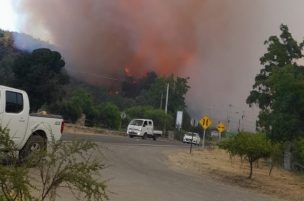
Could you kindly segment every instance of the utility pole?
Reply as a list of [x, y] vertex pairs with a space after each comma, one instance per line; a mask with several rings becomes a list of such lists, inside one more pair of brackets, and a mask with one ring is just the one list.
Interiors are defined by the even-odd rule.
[[167, 83], [167, 88], [166, 95], [166, 99], [165, 112], [167, 114], [168, 107], [168, 103], [169, 89], [169, 83]]
[[229, 104], [229, 108], [227, 114], [227, 130], [229, 133], [230, 129], [230, 115], [232, 104]]
[[160, 105], [160, 109], [162, 109], [163, 101], [163, 91], [161, 95]]
[[245, 115], [245, 111], [243, 109], [242, 118], [242, 125], [241, 130], [244, 131], [244, 121]]

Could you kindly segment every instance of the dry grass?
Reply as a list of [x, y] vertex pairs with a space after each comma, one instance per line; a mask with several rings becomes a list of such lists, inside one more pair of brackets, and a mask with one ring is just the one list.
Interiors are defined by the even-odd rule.
[[273, 169], [271, 176], [269, 176], [269, 166], [263, 161], [256, 162], [253, 172], [253, 179], [248, 179], [249, 171], [248, 165], [246, 161], [241, 161], [241, 159], [237, 157], [231, 158], [225, 151], [217, 149], [213, 149], [215, 150], [195, 151], [190, 155], [188, 151], [184, 150], [169, 153], [169, 159], [177, 168], [184, 169], [196, 174], [208, 175], [223, 182], [241, 186], [263, 193], [270, 195], [276, 198], [280, 198], [284, 200], [293, 201], [304, 201], [304, 175], [298, 175], [276, 168]]
[[74, 124], [68, 124], [66, 123], [64, 128], [64, 132], [67, 133], [82, 134], [95, 135], [93, 134], [110, 135], [126, 135], [126, 133], [124, 132], [112, 130], [99, 128], [91, 127], [87, 127], [81, 126]]

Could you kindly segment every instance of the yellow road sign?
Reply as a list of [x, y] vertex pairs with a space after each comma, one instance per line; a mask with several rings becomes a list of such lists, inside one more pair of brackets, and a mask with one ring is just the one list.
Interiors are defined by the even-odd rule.
[[225, 128], [225, 126], [223, 122], [219, 122], [216, 126], [217, 129], [219, 133], [220, 133], [224, 132]]
[[202, 117], [199, 121], [200, 126], [204, 129], [207, 129], [212, 123], [212, 121], [208, 118], [209, 117], [205, 115], [205, 116]]

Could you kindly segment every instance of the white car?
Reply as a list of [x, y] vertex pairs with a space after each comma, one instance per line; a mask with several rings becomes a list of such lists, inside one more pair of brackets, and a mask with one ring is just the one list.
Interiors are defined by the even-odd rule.
[[186, 132], [188, 133], [184, 134], [183, 141], [183, 143], [189, 143], [193, 142], [191, 143], [198, 145], [200, 144], [200, 137], [198, 133]]

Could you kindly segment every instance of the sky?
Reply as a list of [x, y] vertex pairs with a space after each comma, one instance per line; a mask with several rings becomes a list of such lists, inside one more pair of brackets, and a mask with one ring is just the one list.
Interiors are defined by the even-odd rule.
[[13, 8], [12, 1], [10, 0], [0, 0], [0, 28], [6, 30], [16, 31], [17, 29], [17, 19], [18, 17]]
[[[147, 71], [153, 70], [161, 74], [173, 74], [177, 76], [189, 76], [191, 88], [187, 96], [188, 109], [193, 118], [197, 119], [206, 113], [214, 122], [231, 120], [231, 127], [236, 128], [240, 125], [250, 130], [254, 129], [258, 110], [247, 106], [245, 101], [254, 82], [254, 78], [261, 68], [259, 58], [267, 51], [263, 43], [270, 35], [279, 35], [279, 26], [283, 23], [288, 25], [291, 32], [298, 41], [303, 40], [304, 34], [303, 13], [304, 0], [207, 0], [127, 0], [89, 0], [85, 1], [75, 0], [72, 5], [69, 1], [57, 0], [0, 0], [0, 28], [24, 32], [38, 38], [54, 44], [65, 58], [69, 73], [92, 84], [101, 85], [110, 85], [114, 82], [106, 77], [121, 77], [126, 70], [136, 76], [140, 76]], [[17, 46], [24, 46], [21, 41]]]

